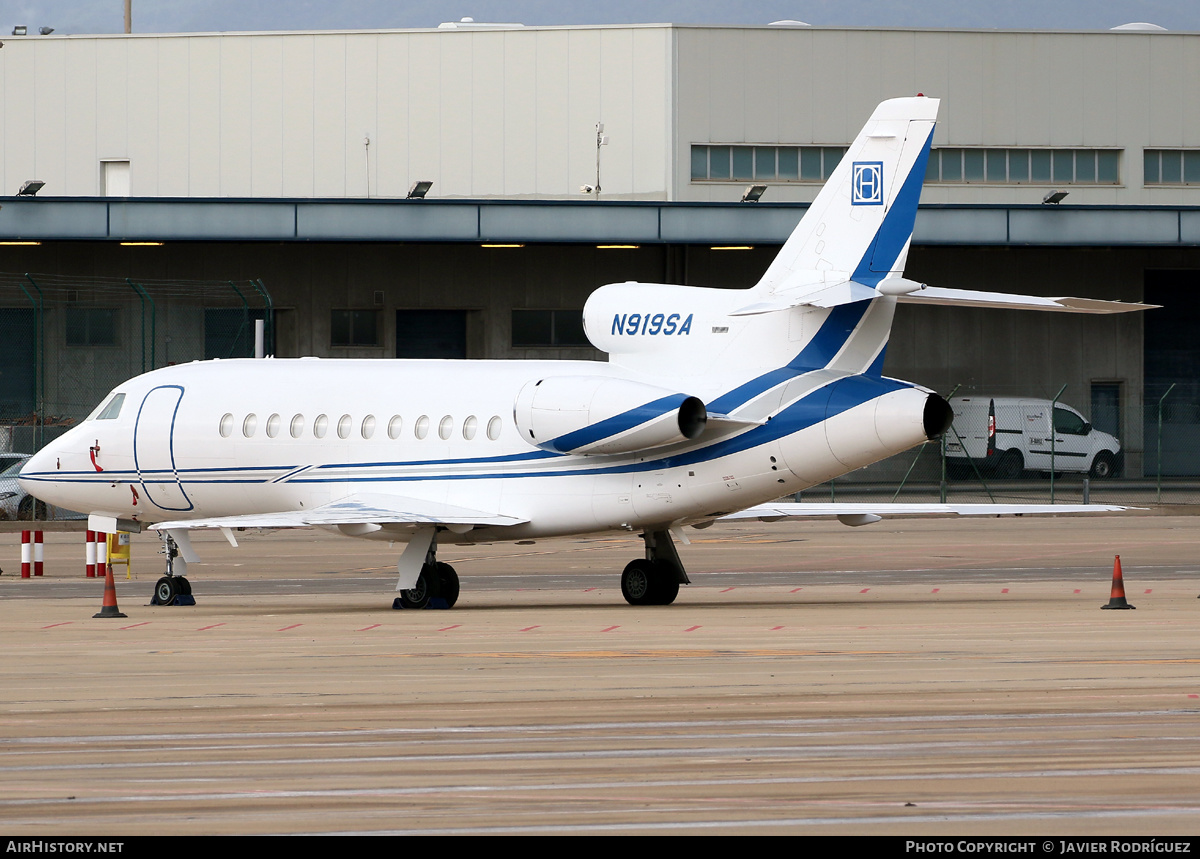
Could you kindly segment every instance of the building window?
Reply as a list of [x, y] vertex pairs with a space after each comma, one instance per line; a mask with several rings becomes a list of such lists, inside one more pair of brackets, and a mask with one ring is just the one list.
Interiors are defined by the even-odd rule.
[[537, 347], [587, 347], [591, 345], [584, 331], [581, 310], [536, 310], [514, 309], [512, 313], [512, 346], [516, 348]]
[[771, 182], [803, 182], [820, 183], [828, 179], [845, 153], [847, 147], [809, 146], [714, 145], [696, 145], [691, 146], [691, 177], [692, 181]]
[[1145, 149], [1144, 154], [1144, 185], [1185, 185], [1200, 184], [1200, 150], [1158, 149]]
[[935, 148], [930, 153], [925, 179], [925, 183], [968, 184], [1120, 185], [1119, 166], [1120, 150], [1108, 149], [951, 148]]
[[117, 310], [113, 308], [67, 306], [65, 317], [66, 341], [67, 346], [116, 346], [116, 334]]
[[380, 346], [379, 325], [380, 313], [375, 310], [333, 310], [331, 317], [331, 345], [347, 347]]

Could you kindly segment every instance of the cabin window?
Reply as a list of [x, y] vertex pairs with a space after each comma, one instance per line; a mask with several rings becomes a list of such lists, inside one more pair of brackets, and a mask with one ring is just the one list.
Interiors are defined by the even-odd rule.
[[234, 417], [231, 413], [227, 413], [221, 417], [219, 425], [219, 432], [222, 438], [228, 438], [232, 432], [234, 421]]
[[464, 420], [462, 431], [464, 439], [471, 440], [475, 437], [477, 431], [478, 419], [473, 414]]
[[257, 419], [256, 414], [252, 413], [246, 416], [243, 422], [242, 432], [245, 437], [250, 438], [254, 436], [257, 426]]
[[417, 419], [414, 430], [415, 437], [418, 439], [424, 439], [428, 434], [430, 420], [428, 416], [422, 415]]
[[442, 418], [439, 425], [439, 437], [443, 440], [448, 440], [453, 432], [453, 417], [447, 415]]
[[363, 419], [360, 430], [362, 438], [369, 439], [373, 436], [376, 426], [376, 418], [372, 415], [368, 415]]
[[299, 414], [295, 414], [290, 423], [290, 433], [293, 438], [300, 438], [303, 433], [305, 423], [303, 415]]
[[502, 426], [502, 422], [500, 416], [493, 416], [489, 421], [487, 429], [487, 435], [490, 440], [497, 440], [500, 436]]
[[278, 436], [281, 424], [281, 418], [279, 414], [272, 414], [268, 419], [266, 425], [266, 433], [269, 438], [275, 438]]
[[315, 420], [313, 426], [313, 433], [316, 438], [324, 438], [327, 432], [328, 426], [328, 417], [322, 413]]
[[391, 418], [388, 427], [388, 434], [390, 439], [395, 440], [400, 437], [403, 427], [403, 420], [401, 416], [396, 415]]
[[351, 416], [347, 414], [342, 416], [339, 420], [337, 430], [338, 438], [346, 439], [350, 434], [353, 422]]

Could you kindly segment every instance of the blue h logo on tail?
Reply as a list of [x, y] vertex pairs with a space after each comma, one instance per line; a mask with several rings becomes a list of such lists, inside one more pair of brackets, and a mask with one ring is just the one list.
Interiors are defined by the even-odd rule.
[[883, 205], [883, 162], [853, 162], [852, 196], [851, 205]]

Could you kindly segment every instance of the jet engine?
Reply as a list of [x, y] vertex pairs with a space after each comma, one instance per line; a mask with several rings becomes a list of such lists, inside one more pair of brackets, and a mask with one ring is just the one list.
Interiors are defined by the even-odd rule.
[[697, 438], [704, 431], [708, 418], [706, 406], [699, 398], [631, 380], [598, 376], [564, 376], [544, 378], [527, 383], [515, 398], [514, 417], [522, 437], [532, 445], [545, 450], [576, 454], [613, 454], [652, 449]]

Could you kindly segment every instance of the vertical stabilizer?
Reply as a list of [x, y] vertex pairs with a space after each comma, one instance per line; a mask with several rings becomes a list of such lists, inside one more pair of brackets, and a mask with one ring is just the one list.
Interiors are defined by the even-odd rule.
[[915, 219], [939, 102], [938, 99], [920, 97], [889, 99], [878, 106], [755, 289], [768, 294], [794, 289], [822, 288], [831, 281], [848, 279], [872, 288], [885, 278], [902, 274]]

